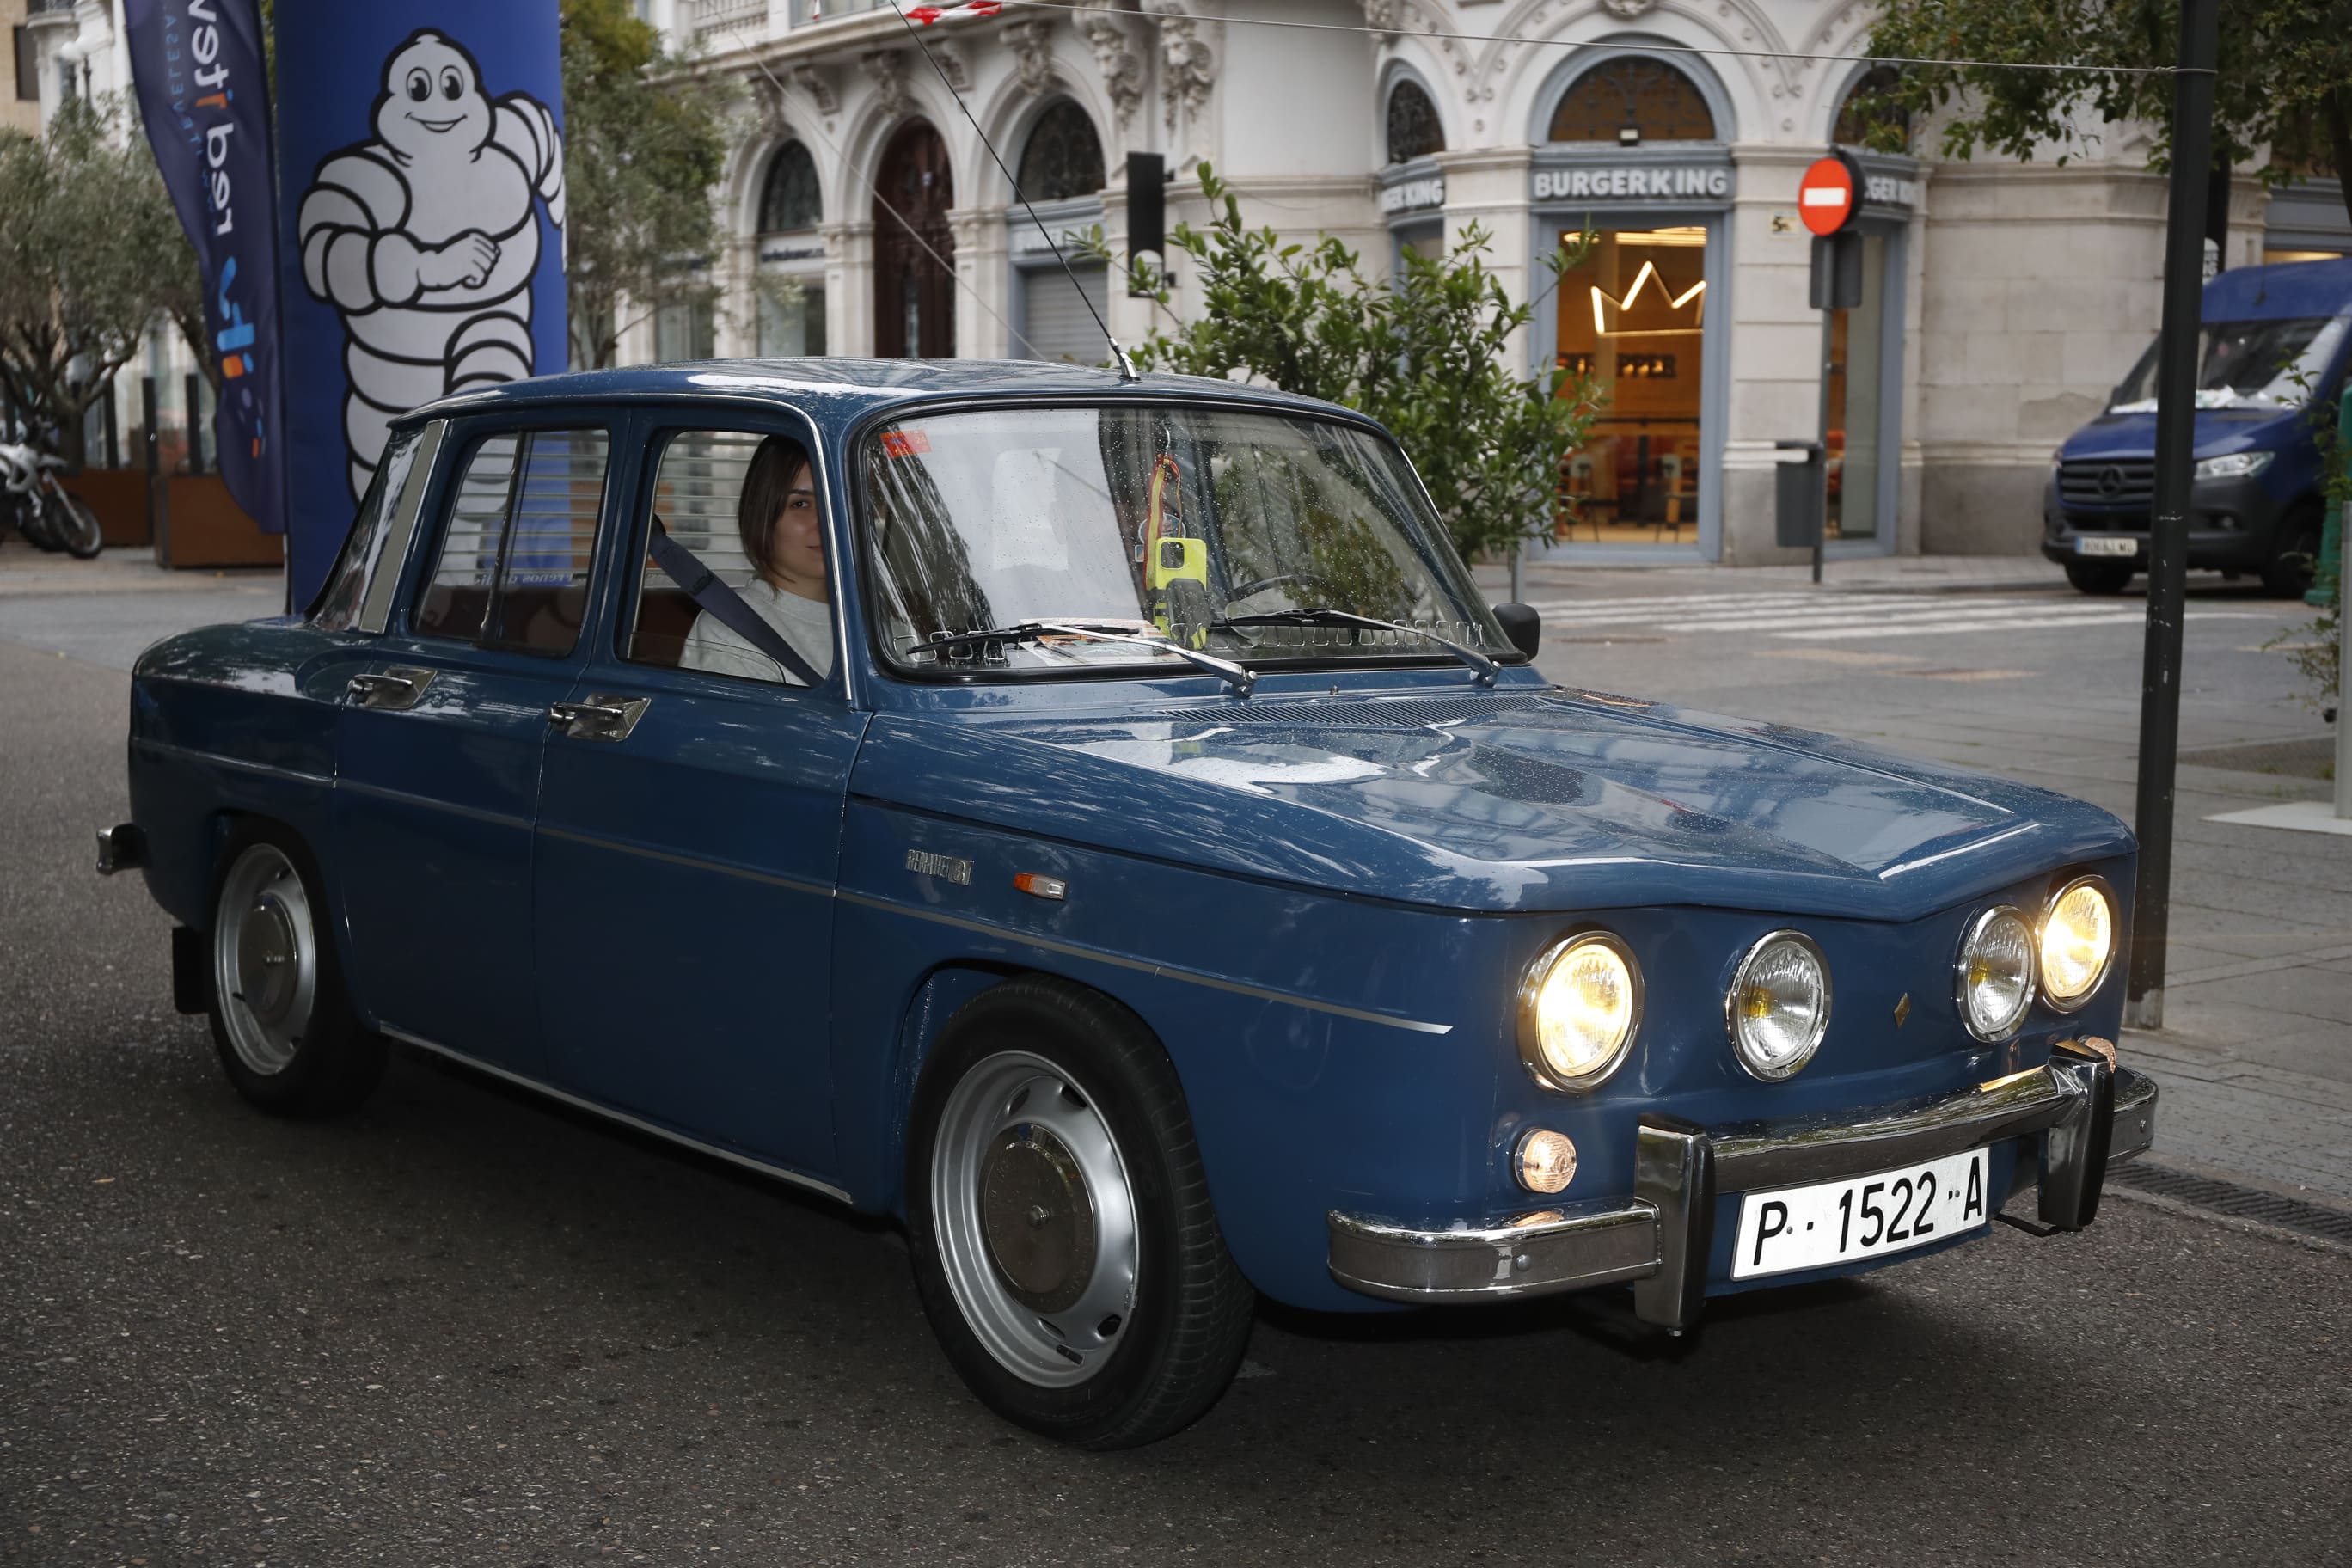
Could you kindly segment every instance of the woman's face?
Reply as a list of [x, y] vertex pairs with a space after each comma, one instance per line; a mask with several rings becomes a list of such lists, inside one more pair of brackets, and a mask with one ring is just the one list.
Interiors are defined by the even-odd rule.
[[772, 521], [768, 540], [768, 577], [775, 586], [805, 598], [823, 599], [826, 574], [821, 524], [810, 467], [804, 464], [797, 467], [789, 480], [783, 506]]

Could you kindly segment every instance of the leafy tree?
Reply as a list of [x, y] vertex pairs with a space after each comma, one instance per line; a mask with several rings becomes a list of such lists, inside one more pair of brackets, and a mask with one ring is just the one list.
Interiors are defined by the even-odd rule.
[[110, 378], [137, 354], [149, 323], [159, 310], [170, 310], [200, 344], [204, 336], [194, 261], [143, 136], [123, 134], [116, 107], [69, 100], [58, 109], [44, 137], [0, 133], [0, 388], [11, 410], [45, 437], [53, 431], [68, 463], [83, 461], [86, 413], [106, 392]]
[[[2179, 0], [1885, 0], [1866, 49], [1889, 58], [1968, 59], [1992, 63], [1977, 66], [1910, 66], [1860, 104], [1874, 145], [1900, 151], [1906, 139], [1903, 112], [1935, 111], [1944, 153], [1960, 158], [1986, 149], [2025, 159], [2042, 143], [2084, 144], [2073, 119], [2085, 110], [2110, 120], [2144, 121], [2157, 131], [2158, 167], [2168, 150], [2173, 79], [2166, 73], [2127, 75], [2082, 69], [2078, 64], [2167, 68], [2175, 63]], [[2319, 169], [2352, 176], [2352, 0], [2221, 0], [2213, 153], [2233, 167], [2262, 162], [2262, 177], [2275, 184]], [[2000, 68], [2002, 64], [2055, 65], [2070, 68], [2022, 70]], [[2352, 214], [2352, 178], [2346, 179], [2346, 203]]]
[[[1490, 238], [1474, 224], [1441, 260], [1407, 253], [1405, 275], [1393, 282], [1367, 280], [1355, 253], [1328, 235], [1308, 245], [1245, 225], [1232, 190], [1203, 163], [1200, 176], [1213, 216], [1205, 231], [1181, 224], [1171, 237], [1193, 263], [1200, 300], [1197, 317], [1171, 331], [1157, 330], [1135, 352], [1144, 365], [1222, 379], [1241, 371], [1284, 390], [1339, 403], [1381, 419], [1410, 452], [1459, 549], [1472, 558], [1550, 533], [1558, 513], [1560, 457], [1581, 444], [1594, 415], [1593, 388], [1559, 369], [1528, 376], [1511, 369], [1520, 352], [1513, 340], [1533, 317], [1532, 303], [1514, 303], [1485, 260]], [[1552, 258], [1555, 272], [1579, 261], [1589, 238]]]
[[716, 293], [702, 277], [721, 242], [711, 195], [723, 168], [729, 141], [725, 124], [736, 94], [726, 82], [660, 52], [658, 32], [639, 18], [630, 0], [562, 0], [561, 12], [569, 222], [567, 238], [572, 355], [577, 364], [610, 366], [632, 310], [648, 314], [663, 300]]

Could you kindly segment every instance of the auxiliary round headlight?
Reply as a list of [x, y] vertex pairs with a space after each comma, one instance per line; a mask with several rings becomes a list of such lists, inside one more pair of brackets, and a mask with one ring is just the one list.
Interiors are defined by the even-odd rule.
[[1558, 1194], [1570, 1184], [1578, 1168], [1578, 1153], [1571, 1140], [1557, 1131], [1538, 1128], [1524, 1131], [1516, 1146], [1513, 1163], [1517, 1182], [1530, 1192], [1547, 1195]]
[[2053, 898], [2042, 919], [2038, 945], [2042, 992], [2046, 1002], [2059, 1011], [2072, 1011], [2082, 1005], [2106, 978], [2116, 950], [2116, 923], [2114, 899], [2104, 880], [2088, 875], [2068, 883]]
[[1607, 1079], [1624, 1059], [1640, 1022], [1643, 987], [1638, 969], [1626, 944], [1606, 931], [1588, 931], [1563, 940], [1544, 952], [1530, 967], [1521, 987], [1519, 1036], [1523, 1058], [1532, 1075], [1548, 1088], [1567, 1090], [1590, 1089]]
[[1726, 999], [1727, 1026], [1736, 1055], [1746, 1071], [1764, 1081], [1778, 1081], [1797, 1073], [1818, 1049], [1826, 1029], [1831, 1005], [1831, 986], [1826, 964], [1817, 945], [1801, 932], [1783, 930], [1769, 934], [1752, 947], [1738, 967]]
[[1968, 927], [1956, 968], [1956, 996], [1964, 1023], [1975, 1038], [1990, 1043], [2007, 1038], [2021, 1023], [2032, 1001], [2035, 979], [2033, 931], [2022, 912], [2014, 907], [2000, 906], [1984, 910]]

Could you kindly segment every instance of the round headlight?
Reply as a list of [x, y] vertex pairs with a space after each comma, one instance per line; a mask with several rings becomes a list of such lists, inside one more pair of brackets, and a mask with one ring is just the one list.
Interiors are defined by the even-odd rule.
[[1956, 968], [1956, 994], [1962, 1018], [1969, 1032], [1979, 1041], [1993, 1042], [2007, 1038], [2021, 1023], [2032, 1001], [2035, 976], [2033, 931], [2021, 910], [2002, 905], [1981, 912], [1969, 926]]
[[1558, 1132], [1540, 1128], [1528, 1130], [1520, 1137], [1515, 1151], [1515, 1174], [1522, 1186], [1540, 1194], [1555, 1194], [1570, 1184], [1578, 1167], [1578, 1154], [1571, 1140]]
[[1538, 957], [1521, 989], [1519, 1034], [1523, 1059], [1537, 1080], [1556, 1089], [1580, 1090], [1595, 1087], [1610, 1076], [1625, 1058], [1640, 1021], [1642, 982], [1631, 952], [1620, 940], [1605, 931], [1591, 931], [1564, 939]]
[[1768, 935], [1752, 947], [1736, 971], [1726, 1002], [1727, 1029], [1738, 1058], [1749, 1074], [1767, 1082], [1786, 1079], [1802, 1068], [1819, 1047], [1830, 1016], [1831, 988], [1826, 964], [1816, 943], [1798, 931], [1783, 930]]
[[2051, 901], [2042, 920], [2038, 946], [2042, 993], [2046, 1001], [2059, 1011], [2071, 1011], [2082, 1005], [2106, 978], [2116, 950], [2116, 920], [2113, 898], [2103, 879], [2084, 876], [2066, 884]]

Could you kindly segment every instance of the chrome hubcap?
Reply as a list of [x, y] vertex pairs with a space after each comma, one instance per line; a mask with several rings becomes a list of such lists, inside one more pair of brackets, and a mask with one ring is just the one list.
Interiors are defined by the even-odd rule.
[[315, 926], [300, 878], [284, 853], [271, 845], [254, 845], [239, 855], [223, 883], [214, 933], [214, 980], [229, 1043], [246, 1067], [265, 1077], [284, 1070], [299, 1050], [315, 1003], [318, 967]]
[[1135, 1205], [1123, 1158], [1091, 1095], [1058, 1067], [1025, 1052], [1006, 1052], [982, 1060], [956, 1085], [944, 1110], [931, 1172], [932, 1203], [944, 1272], [966, 1322], [995, 1358], [1022, 1379], [1040, 1386], [1070, 1386], [1099, 1371], [1133, 1310], [1139, 1253]]

